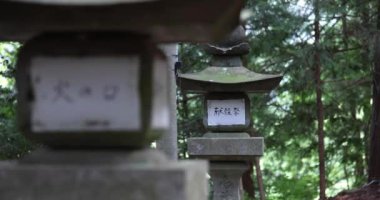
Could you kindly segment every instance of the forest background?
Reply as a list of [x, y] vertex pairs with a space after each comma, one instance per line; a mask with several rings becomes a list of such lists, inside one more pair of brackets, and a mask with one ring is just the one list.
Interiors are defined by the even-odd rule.
[[[319, 198], [320, 172], [320, 161], [325, 164], [326, 192], [327, 196], [335, 196], [339, 191], [361, 187], [367, 182], [370, 153], [372, 106], [372, 89], [376, 54], [375, 47], [380, 46], [376, 39], [380, 25], [379, 2], [374, 0], [247, 0], [246, 10], [241, 14], [246, 20], [245, 26], [252, 52], [244, 57], [245, 66], [256, 72], [265, 73], [283, 73], [284, 77], [279, 87], [269, 94], [250, 94], [253, 128], [249, 131], [253, 135], [264, 136], [266, 145], [265, 154], [261, 161], [262, 171], [267, 199], [310, 200]], [[15, 62], [20, 44], [13, 42], [0, 42], [0, 159], [16, 159], [39, 145], [28, 143], [18, 131], [15, 116], [15, 108], [17, 92], [14, 85]], [[186, 138], [203, 134], [201, 96], [194, 94], [186, 94], [178, 89], [177, 94], [178, 136], [179, 158], [187, 159]], [[208, 65], [209, 57], [195, 44], [179, 43], [179, 59], [182, 63], [181, 72], [199, 71]], [[321, 137], [324, 151], [321, 158], [318, 150], [321, 144]]]

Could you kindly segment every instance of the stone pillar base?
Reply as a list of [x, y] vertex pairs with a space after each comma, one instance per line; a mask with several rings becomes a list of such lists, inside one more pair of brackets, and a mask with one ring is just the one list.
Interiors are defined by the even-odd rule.
[[211, 167], [210, 172], [211, 178], [213, 182], [213, 200], [239, 200], [243, 199], [243, 192], [241, 182], [241, 177], [243, 173], [247, 170], [247, 165], [243, 162], [211, 162]]
[[37, 152], [19, 162], [0, 162], [0, 200], [7, 200], [21, 199], [26, 200], [70, 200], [207, 200], [207, 183], [206, 175], [208, 167], [206, 161], [186, 161], [176, 162], [168, 161], [162, 154], [155, 150], [127, 151], [105, 151], [95, 150], [89, 151], [73, 151], [47, 151]]
[[245, 161], [252, 160], [258, 156], [262, 156], [264, 152], [264, 141], [263, 137], [251, 137], [246, 133], [207, 133], [204, 137], [192, 138], [188, 138], [188, 151], [190, 158], [196, 158], [207, 159], [211, 161]]

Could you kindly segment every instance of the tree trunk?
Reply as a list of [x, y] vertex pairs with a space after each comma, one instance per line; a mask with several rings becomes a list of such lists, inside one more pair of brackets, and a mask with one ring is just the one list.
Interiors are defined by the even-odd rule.
[[319, 161], [319, 174], [320, 178], [319, 182], [320, 192], [320, 200], [325, 200], [326, 198], [325, 190], [326, 190], [325, 164], [324, 140], [324, 119], [322, 97], [321, 71], [320, 46], [319, 48], [320, 36], [320, 27], [319, 22], [320, 18], [319, 7], [319, 0], [314, 0], [314, 12], [315, 16], [314, 25], [314, 34], [315, 32], [314, 38], [315, 42], [314, 65], [315, 74], [316, 90], [317, 113], [318, 127], [318, 139]]
[[370, 146], [369, 159], [369, 170], [368, 181], [370, 182], [376, 180], [380, 180], [380, 33], [379, 35], [380, 27], [380, 0], [378, 2], [377, 30], [375, 39], [374, 54], [374, 59], [373, 82], [373, 93], [372, 112], [371, 135]]
[[248, 163], [248, 169], [243, 173], [242, 178], [242, 183], [244, 191], [246, 192], [251, 199], [254, 199], [255, 197], [254, 183], [251, 176], [252, 176], [253, 170], [253, 163], [254, 162], [250, 161]]
[[[371, 20], [370, 13], [371, 9], [370, 8], [370, 4], [368, 0], [360, 2], [358, 1], [356, 6], [359, 7], [359, 14], [360, 16], [362, 29], [367, 32], [369, 32], [371, 28]], [[373, 63], [370, 56], [371, 54], [370, 45], [370, 41], [369, 37], [361, 37], [360, 40], [362, 48], [360, 52], [361, 59], [360, 60], [363, 66], [367, 67], [368, 65], [370, 71], [374, 69], [372, 67]], [[364, 156], [363, 161], [364, 159], [363, 167], [363, 169], [365, 165], [369, 166], [370, 133], [370, 128], [371, 120], [373, 119], [370, 119], [365, 127], [364, 131], [364, 135], [363, 142], [365, 153], [364, 151]], [[363, 174], [364, 176], [364, 171]]]
[[255, 166], [257, 179], [259, 190], [260, 196], [260, 200], [264, 200], [266, 199], [265, 194], [263, 179], [263, 178], [260, 165], [260, 159], [261, 158], [257, 157], [255, 159]]

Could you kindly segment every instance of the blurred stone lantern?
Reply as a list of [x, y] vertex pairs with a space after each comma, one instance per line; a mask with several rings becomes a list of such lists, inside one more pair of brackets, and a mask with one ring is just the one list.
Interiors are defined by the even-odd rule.
[[[17, 67], [17, 84], [20, 92], [18, 106], [21, 128], [27, 137], [52, 146], [114, 146], [143, 147], [156, 139], [169, 127], [167, 84], [169, 70], [165, 59], [157, 49], [155, 43], [179, 41], [207, 41], [219, 37], [238, 22], [242, 1], [218, 0], [199, 1], [155, 0], [112, 0], [108, 1], [90, 0], [5, 0], [0, 2], [0, 38], [7, 40], [27, 41], [21, 50]], [[195, 18], [194, 13], [198, 13]]]
[[[169, 125], [168, 106], [168, 67], [163, 55], [158, 51], [154, 51], [154, 46], [146, 37], [128, 34], [76, 34], [57, 34], [43, 35], [30, 41], [21, 49], [17, 66], [17, 81], [19, 93], [18, 106], [21, 126], [27, 137], [52, 146], [104, 146], [118, 146], [141, 147], [149, 144], [167, 129]], [[53, 48], [57, 45], [61, 48]]]
[[253, 159], [257, 156], [262, 156], [264, 151], [264, 141], [262, 137], [251, 137], [247, 132], [252, 125], [251, 121], [252, 117], [250, 110], [250, 100], [246, 93], [268, 92], [275, 88], [282, 79], [282, 75], [273, 75], [256, 73], [247, 69], [242, 65], [241, 56], [249, 52], [249, 48], [243, 27], [241, 25], [232, 32], [230, 36], [218, 43], [208, 44], [204, 46], [206, 53], [211, 54], [211, 66], [206, 67], [204, 70], [196, 73], [186, 73], [178, 75], [178, 83], [180, 88], [186, 92], [199, 93], [205, 94], [204, 101], [204, 125], [208, 132], [202, 137], [188, 139], [188, 152], [190, 157], [207, 159], [211, 161], [211, 177], [214, 183], [214, 200], [234, 200], [241, 199], [240, 188], [240, 179], [242, 174], [247, 168], [245, 162]]
[[238, 23], [243, 1], [238, 0], [71, 0], [2, 0], [0, 4], [0, 40], [15, 40], [25, 42], [18, 55], [16, 84], [19, 92], [18, 101], [19, 124], [23, 133], [28, 137], [46, 145], [43, 149], [33, 152], [15, 163], [0, 164], [0, 199], [29, 199], [33, 200], [72, 199], [115, 200], [119, 199], [136, 200], [207, 200], [207, 181], [205, 175], [208, 167], [207, 163], [200, 161], [176, 162], [167, 160], [160, 152], [147, 148], [148, 144], [166, 132], [170, 122], [168, 114], [168, 75], [170, 71], [164, 56], [156, 47], [156, 43], [186, 41], [203, 42], [222, 37]]

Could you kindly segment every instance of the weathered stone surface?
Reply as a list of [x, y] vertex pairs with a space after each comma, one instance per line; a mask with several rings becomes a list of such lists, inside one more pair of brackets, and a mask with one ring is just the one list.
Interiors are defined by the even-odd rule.
[[89, 149], [91, 150], [83, 149], [71, 149], [54, 150], [47, 148], [41, 148], [22, 158], [19, 161], [20, 164], [29, 165], [37, 164], [54, 165], [122, 165], [132, 165], [141, 164], [158, 165], [165, 165], [168, 161], [164, 154], [156, 150], [152, 149], [145, 149], [132, 151], [120, 150], [110, 149], [112, 150], [96, 149]]
[[[205, 175], [207, 171], [207, 163], [204, 161], [191, 161], [173, 162], [167, 161], [160, 164], [147, 162], [123, 163], [118, 164], [105, 162], [96, 164], [101, 159], [95, 158], [97, 153], [90, 155], [72, 159], [85, 159], [84, 163], [93, 163], [90, 165], [84, 164], [80, 161], [76, 162], [67, 160], [53, 164], [44, 164], [32, 163], [0, 162], [0, 200], [13, 200], [17, 199], [28, 200], [106, 200], [207, 200], [207, 180]], [[106, 152], [98, 156], [110, 156], [112, 152]], [[95, 163], [90, 160], [97, 160]], [[135, 159], [129, 159], [130, 162]]]
[[[223, 47], [229, 47], [237, 45], [241, 43], [247, 42], [248, 40], [246, 36], [245, 31], [242, 25], [239, 25], [228, 35], [221, 40], [216, 42], [212, 43], [214, 46]], [[209, 53], [208, 51], [207, 53]]]
[[202, 138], [250, 138], [250, 135], [247, 133], [243, 132], [239, 133], [221, 132], [208, 132], [202, 136], [204, 137]]
[[211, 44], [205, 45], [204, 49], [205, 49], [207, 53], [214, 55], [232, 56], [235, 55], [243, 55], [249, 53], [250, 48], [248, 43], [244, 42], [233, 46], [227, 47], [222, 47]]
[[241, 58], [242, 55], [249, 53], [250, 46], [247, 40], [243, 27], [240, 26], [223, 40], [219, 42], [203, 45], [206, 52], [207, 53], [212, 55], [212, 65], [199, 72], [191, 73], [182, 73], [178, 75], [179, 79], [178, 78], [179, 87], [184, 91], [197, 93], [218, 92], [245, 92], [250, 93], [269, 92], [278, 86], [283, 76], [282, 74], [277, 74], [273, 75], [257, 73], [251, 71], [242, 65]]
[[190, 157], [199, 158], [205, 158], [211, 160], [221, 160], [219, 161], [228, 160], [232, 160], [236, 161], [245, 160], [252, 160], [256, 156], [262, 156], [264, 151], [264, 139], [261, 137], [248, 137], [239, 138], [228, 136], [229, 137], [223, 136], [225, 137], [205, 138], [206, 137], [198, 138], [190, 138], [188, 141], [188, 151]]
[[263, 74], [253, 72], [242, 66], [234, 67], [230, 67], [210, 66], [199, 72], [191, 73], [187, 73], [179, 74], [179, 86], [183, 90], [196, 93], [217, 92], [244, 92], [251, 93], [268, 92], [276, 88], [282, 79], [282, 75], [280, 74], [275, 75]]
[[246, 42], [248, 41], [243, 26], [238, 26], [232, 33], [222, 40], [218, 42], [204, 45], [204, 49], [208, 54], [217, 55], [231, 56], [232, 55], [241, 55], [249, 53], [250, 48], [248, 43]]
[[211, 165], [210, 173], [213, 184], [213, 200], [241, 200], [243, 197], [243, 192], [240, 179], [242, 175], [248, 166], [243, 163], [235, 162], [224, 163], [212, 162]]
[[170, 128], [168, 132], [162, 135], [161, 139], [156, 141], [156, 147], [167, 155], [169, 159], [174, 160], [178, 160], [178, 149], [177, 140], [178, 136], [177, 117], [177, 111], [176, 96], [177, 92], [176, 87], [176, 74], [172, 72], [175, 71], [175, 64], [178, 60], [178, 46], [175, 42], [174, 44], [162, 44], [158, 46], [164, 53], [168, 61], [169, 65], [169, 69], [171, 73], [169, 73], [169, 90], [170, 120]]

